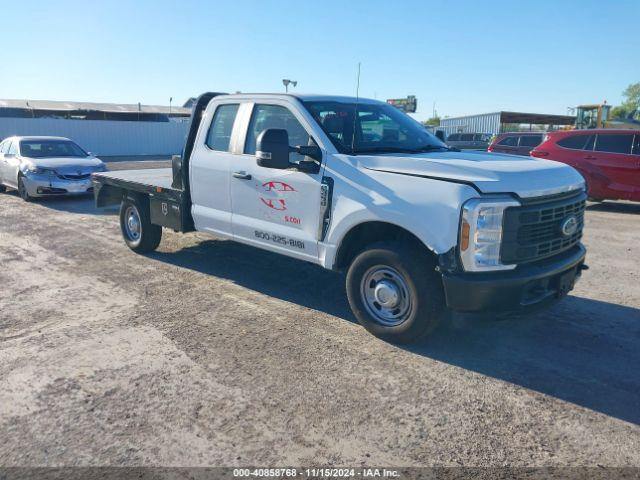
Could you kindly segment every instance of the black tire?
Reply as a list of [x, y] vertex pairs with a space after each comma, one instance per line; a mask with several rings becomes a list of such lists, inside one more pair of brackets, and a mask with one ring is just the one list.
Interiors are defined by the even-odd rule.
[[[131, 198], [127, 197], [123, 201], [120, 208], [120, 223], [122, 235], [125, 242], [130, 249], [137, 253], [145, 253], [153, 251], [159, 246], [162, 235], [162, 227], [151, 223], [150, 218], [148, 201], [137, 198]], [[134, 216], [133, 223], [129, 223], [132, 214]], [[137, 229], [133, 226], [137, 220]]]
[[18, 193], [19, 195], [23, 200], [29, 202], [33, 198], [29, 195], [23, 182], [23, 176], [20, 174], [18, 177]]
[[[359, 322], [371, 333], [380, 338], [393, 343], [412, 343], [418, 341], [434, 330], [446, 311], [441, 277], [435, 270], [434, 259], [424, 250], [415, 246], [399, 242], [382, 242], [372, 245], [355, 257], [349, 268], [346, 279], [347, 296], [351, 307]], [[382, 283], [400, 286], [396, 291], [400, 295], [392, 295], [392, 299], [406, 298], [410, 300], [401, 300], [397, 308], [391, 302], [387, 308], [366, 299], [375, 290], [374, 299], [379, 300], [378, 293]], [[388, 321], [379, 319], [385, 312], [394, 315], [396, 311], [403, 312], [396, 320]], [[405, 311], [404, 301], [409, 304]], [[379, 318], [374, 315], [373, 311], [378, 312]], [[386, 291], [394, 293], [393, 289]]]
[[0, 184], [0, 193], [5, 193], [7, 189], [6, 186]]

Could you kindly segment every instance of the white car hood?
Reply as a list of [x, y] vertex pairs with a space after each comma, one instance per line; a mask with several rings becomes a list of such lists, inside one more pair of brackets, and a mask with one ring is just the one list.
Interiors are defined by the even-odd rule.
[[433, 152], [409, 155], [399, 154], [364, 156], [359, 155], [355, 157], [361, 167], [372, 170], [401, 174], [426, 177], [473, 184], [483, 193], [515, 193], [522, 198], [554, 194], [584, 187], [584, 179], [575, 169], [562, 163], [528, 157], [481, 152], [452, 152]]
[[101, 160], [95, 157], [68, 157], [46, 158], [39, 158], [23, 157], [24, 161], [34, 166], [38, 167], [55, 169], [56, 171], [79, 170], [93, 170], [104, 163]]

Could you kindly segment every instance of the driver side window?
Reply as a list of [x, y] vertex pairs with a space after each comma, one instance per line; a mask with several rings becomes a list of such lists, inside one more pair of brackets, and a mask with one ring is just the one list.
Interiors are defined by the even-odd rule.
[[[261, 132], [268, 129], [285, 129], [288, 133], [290, 146], [305, 146], [309, 145], [310, 136], [292, 113], [285, 107], [278, 105], [255, 104], [247, 134], [244, 151], [245, 154], [255, 154], [256, 150], [256, 139]], [[290, 153], [290, 158], [292, 162], [302, 161], [304, 157], [296, 153]]]

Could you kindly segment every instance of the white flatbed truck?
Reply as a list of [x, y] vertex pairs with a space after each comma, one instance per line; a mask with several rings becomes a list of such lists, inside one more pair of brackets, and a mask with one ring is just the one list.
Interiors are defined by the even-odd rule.
[[315, 95], [206, 93], [194, 105], [189, 133], [182, 155], [173, 158], [171, 169], [105, 172], [92, 175], [97, 207], [119, 204], [121, 230], [126, 244], [137, 253], [151, 252], [159, 245], [163, 227], [182, 232], [206, 232], [346, 273], [346, 292], [355, 317], [373, 334], [393, 342], [413, 342], [431, 331], [447, 309], [470, 312], [521, 312], [546, 305], [568, 293], [585, 267], [585, 249], [581, 243], [586, 197], [584, 179], [571, 167], [551, 161], [482, 152], [461, 152], [448, 147], [417, 122], [388, 104], [360, 98]]

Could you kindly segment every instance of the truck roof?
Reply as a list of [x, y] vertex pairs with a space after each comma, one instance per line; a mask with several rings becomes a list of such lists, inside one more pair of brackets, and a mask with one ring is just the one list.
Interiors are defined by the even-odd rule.
[[[225, 98], [252, 99], [255, 98], [267, 99], [282, 98], [296, 98], [302, 101], [330, 101], [348, 103], [355, 103], [355, 102], [372, 104], [373, 103], [384, 103], [377, 100], [370, 99], [359, 97], [333, 95], [319, 94], [267, 93], [238, 93], [224, 95]], [[215, 98], [221, 98], [221, 96]]]
[[11, 138], [22, 141], [22, 140], [29, 141], [53, 140], [69, 141], [70, 139], [66, 137], [56, 136], [37, 136], [31, 135], [23, 136], [15, 135], [6, 138]]

